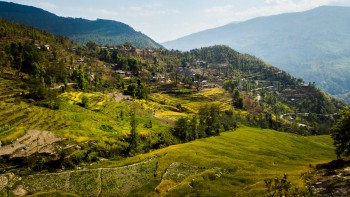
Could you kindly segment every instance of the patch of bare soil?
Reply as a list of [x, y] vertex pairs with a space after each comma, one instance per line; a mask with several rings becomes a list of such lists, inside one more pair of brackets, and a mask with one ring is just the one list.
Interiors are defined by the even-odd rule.
[[116, 102], [121, 102], [123, 100], [132, 100], [131, 96], [124, 95], [121, 93], [114, 93], [114, 97]]
[[22, 185], [18, 185], [15, 190], [13, 190], [14, 195], [17, 196], [26, 196], [28, 193], [24, 188]]
[[7, 175], [3, 174], [4, 175], [0, 175], [0, 191], [8, 185], [9, 181], [9, 179]]
[[0, 147], [0, 156], [6, 155], [10, 157], [10, 158], [21, 157], [26, 157], [36, 153], [41, 153], [54, 154], [57, 147], [55, 143], [64, 140], [63, 138], [59, 138], [54, 135], [53, 133], [46, 131], [31, 130], [26, 134], [20, 138], [8, 145], [7, 145]]

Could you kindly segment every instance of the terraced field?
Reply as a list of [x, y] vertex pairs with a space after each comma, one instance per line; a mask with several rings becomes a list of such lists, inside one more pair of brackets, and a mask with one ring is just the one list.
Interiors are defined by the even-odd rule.
[[[149, 128], [150, 131], [157, 131], [168, 128], [168, 126], [158, 121], [146, 108], [141, 106], [134, 102], [128, 101], [118, 103], [114, 101], [111, 95], [104, 95], [100, 93], [93, 93], [85, 94], [73, 92], [71, 93], [66, 93], [60, 96], [61, 100], [60, 109], [56, 110], [35, 106], [24, 102], [15, 102], [13, 97], [4, 101], [0, 101], [0, 131], [1, 141], [6, 144], [14, 140], [29, 130], [45, 130], [54, 132], [56, 135], [81, 141], [101, 139], [105, 138], [108, 141], [124, 135], [128, 134], [130, 130], [130, 125], [129, 120], [130, 116], [130, 112], [133, 108], [137, 108], [137, 112], [139, 123], [139, 130], [144, 130], [143, 125], [152, 121], [152, 128]], [[81, 101], [83, 94], [89, 97], [89, 105], [85, 108], [78, 105]]]
[[[96, 196], [105, 192], [116, 192], [117, 183], [113, 181], [101, 182], [99, 177], [108, 175], [111, 181], [115, 177], [109, 173], [95, 173], [98, 168], [117, 168], [141, 162], [156, 157], [156, 169], [151, 172], [143, 168], [139, 169], [149, 175], [154, 177], [151, 182], [145, 182], [129, 189], [130, 194], [135, 195], [175, 196], [194, 195], [209, 196], [207, 195], [232, 196], [265, 195], [264, 186], [264, 179], [269, 178], [281, 177], [284, 173], [288, 174], [294, 185], [303, 188], [301, 174], [310, 170], [310, 166], [335, 159], [334, 150], [330, 136], [319, 136], [305, 137], [269, 130], [265, 130], [241, 126], [237, 131], [221, 133], [220, 136], [207, 138], [172, 146], [118, 161], [104, 160], [89, 166], [92, 171], [86, 171], [88, 178], [96, 184], [88, 189]], [[164, 130], [168, 130], [177, 118], [187, 115], [192, 112], [198, 112], [199, 108], [206, 104], [218, 104], [221, 110], [231, 109], [230, 98], [225, 91], [218, 89], [213, 89], [189, 95], [152, 94], [149, 101], [141, 100], [116, 102], [112, 94], [69, 92], [60, 95], [61, 102], [59, 110], [53, 110], [18, 101], [14, 98], [7, 98], [0, 100], [0, 134], [1, 142], [6, 144], [22, 136], [29, 130], [42, 130], [51, 131], [59, 137], [68, 138], [79, 143], [91, 140], [100, 140], [112, 142], [124, 136], [130, 132], [130, 113], [132, 109], [137, 109], [138, 125], [137, 130], [142, 137]], [[73, 188], [78, 194], [85, 195], [81, 189], [86, 187], [87, 181], [77, 181], [76, 185], [68, 185], [64, 192]], [[55, 174], [46, 174], [35, 178], [42, 182], [49, 183], [53, 182]], [[26, 189], [32, 193], [55, 190], [55, 187], [40, 188], [33, 186]], [[89, 101], [87, 106], [81, 107], [82, 96], [87, 96]], [[72, 172], [69, 179], [78, 178], [83, 172]], [[23, 180], [23, 185], [30, 185], [31, 179], [28, 177]], [[152, 129], [144, 126], [152, 121]], [[138, 179], [136, 175], [130, 175], [130, 180]], [[242, 110], [241, 115], [246, 113]]]
[[[312, 169], [308, 166], [314, 166], [318, 163], [327, 162], [335, 158], [334, 150], [330, 136], [320, 136], [304, 137], [270, 130], [266, 130], [247, 127], [242, 127], [233, 132], [226, 132], [217, 137], [212, 137], [169, 147], [121, 161], [117, 162], [109, 161], [104, 161], [91, 166], [97, 168], [102, 166], [113, 167], [127, 165], [154, 156], [158, 157], [157, 179], [160, 183], [159, 187], [163, 193], [161, 195], [176, 196], [182, 196], [190, 194], [204, 196], [209, 196], [213, 195], [222, 196], [257, 196], [265, 195], [264, 179], [271, 178], [282, 177], [284, 173], [288, 174], [294, 185], [300, 188], [304, 187], [301, 175]], [[203, 169], [197, 173], [188, 175], [179, 180], [164, 177], [164, 174], [172, 164], [176, 162], [191, 166], [190, 168], [196, 168]], [[177, 174], [175, 177], [186, 175], [188, 169], [182, 167], [176, 170]], [[153, 188], [149, 188], [149, 192], [154, 192]]]
[[211, 196], [265, 196], [264, 179], [282, 177], [285, 172], [294, 185], [302, 189], [304, 185], [302, 178], [302, 174], [312, 170], [312, 166], [335, 159], [334, 149], [329, 136], [320, 136], [304, 137], [270, 130], [266, 130], [247, 127], [241, 127], [235, 131], [222, 133], [221, 136], [207, 138], [172, 146], [118, 161], [104, 160], [93, 164], [89, 169], [58, 173], [37, 174], [21, 177], [12, 177], [13, 180], [9, 180], [10, 175], [1, 175], [2, 184], [12, 184], [11, 188], [15, 191], [25, 191], [31, 193], [52, 191], [65, 192], [72, 192], [84, 196], [112, 195], [161, 196], [184, 196], [188, 195]]
[[14, 80], [8, 80], [0, 77], [0, 100], [4, 99], [9, 98], [20, 93], [21, 93], [22, 89], [19, 88], [19, 82]]
[[206, 89], [194, 94], [187, 94], [179, 95], [165, 94], [159, 93], [150, 95], [150, 100], [159, 104], [163, 105], [165, 112], [167, 107], [168, 110], [179, 111], [178, 106], [181, 106], [186, 112], [193, 113], [197, 113], [200, 108], [206, 104], [214, 104], [219, 105], [221, 110], [223, 111], [227, 110], [232, 109], [230, 102], [231, 102], [229, 94], [222, 89], [216, 88], [211, 89]]
[[[16, 186], [8, 186], [14, 188], [10, 191], [15, 195], [24, 194], [30, 194], [47, 192], [52, 191], [58, 191], [58, 196], [62, 196], [62, 194], [67, 193], [76, 194], [80, 196], [125, 196], [136, 190], [141, 188], [146, 185], [155, 181], [154, 175], [157, 165], [157, 158], [150, 158], [150, 159], [131, 165], [115, 168], [103, 168], [91, 170], [84, 170], [70, 171], [58, 173], [42, 174], [37, 174], [26, 176], [20, 178], [10, 174], [0, 175], [0, 195], [8, 196], [6, 193], [2, 193], [2, 188], [10, 182]], [[50, 196], [48, 193], [46, 196]]]

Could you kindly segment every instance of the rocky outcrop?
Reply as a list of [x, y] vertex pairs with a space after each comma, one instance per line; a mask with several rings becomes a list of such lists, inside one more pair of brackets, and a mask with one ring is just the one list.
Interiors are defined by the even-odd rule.
[[314, 172], [310, 178], [310, 184], [315, 190], [317, 196], [350, 196], [350, 161], [340, 160], [336, 160], [326, 164], [324, 164], [317, 166], [317, 170]]

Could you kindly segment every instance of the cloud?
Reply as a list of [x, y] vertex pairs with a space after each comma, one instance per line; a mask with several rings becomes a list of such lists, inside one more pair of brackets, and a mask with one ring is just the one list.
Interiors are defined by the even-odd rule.
[[160, 4], [154, 3], [156, 4], [148, 4], [140, 6], [132, 6], [120, 9], [120, 12], [126, 12], [129, 16], [142, 17], [148, 17], [161, 16], [174, 14], [178, 14], [179, 12], [178, 10], [169, 8], [166, 8]]
[[59, 7], [56, 5], [52, 3], [48, 2], [40, 2], [39, 4], [39, 8], [40, 7], [46, 10], [57, 10]]
[[328, 5], [335, 4], [343, 0], [264, 0], [264, 4], [249, 7], [246, 9], [235, 9], [235, 6], [229, 5], [218, 7], [209, 8], [204, 11], [207, 16], [217, 17], [217, 21], [221, 24], [225, 22], [227, 23], [233, 21], [241, 21], [260, 16], [265, 16], [279, 14], [289, 12], [296, 12], [303, 11], [324, 5]]
[[210, 25], [211, 28], [220, 25], [224, 25], [231, 22], [236, 16], [237, 11], [233, 5], [226, 5], [222, 6], [217, 6], [205, 9], [204, 12], [204, 16], [213, 20], [214, 18], [214, 24]]
[[100, 18], [105, 18], [109, 19], [117, 17], [119, 15], [118, 12], [105, 9], [99, 9], [89, 8], [88, 7], [87, 12], [93, 16], [98, 16]]
[[223, 6], [217, 6], [209, 8], [206, 8], [204, 11], [204, 12], [206, 15], [207, 16], [231, 16], [234, 9], [232, 8], [235, 8], [231, 5], [225, 5]]
[[265, 0], [264, 3], [267, 4], [279, 4], [288, 3], [289, 0]]
[[249, 19], [261, 16], [266, 16], [279, 14], [283, 13], [294, 12], [298, 12], [307, 10], [324, 5], [330, 5], [342, 2], [345, 0], [266, 0], [260, 1], [260, 3], [256, 3], [251, 5], [246, 5], [242, 7], [242, 5], [227, 4], [225, 5], [206, 8], [202, 10], [203, 17], [207, 17], [203, 21], [208, 20], [211, 25], [207, 25], [204, 27], [215, 27], [228, 24], [232, 22], [249, 20]]
[[141, 11], [144, 9], [141, 7], [132, 6], [128, 8], [130, 9], [128, 10], [139, 12], [137, 11]]

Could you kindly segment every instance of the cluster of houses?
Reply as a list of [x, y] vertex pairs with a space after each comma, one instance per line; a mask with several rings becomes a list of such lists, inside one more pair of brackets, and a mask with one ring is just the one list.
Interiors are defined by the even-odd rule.
[[122, 48], [116, 46], [112, 47], [103, 46], [101, 47], [100, 48], [100, 49], [105, 51], [110, 50], [110, 51], [117, 50], [131, 51], [135, 51], [138, 55], [150, 55], [154, 56], [158, 55], [158, 51], [157, 50], [149, 49], [140, 49], [136, 48], [136, 49], [132, 47], [125, 47], [125, 46]]
[[149, 55], [154, 56], [158, 55], [158, 51], [150, 49], [136, 49], [136, 53], [139, 55]]

